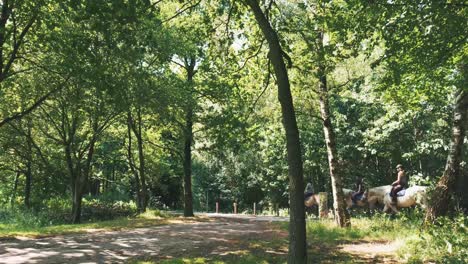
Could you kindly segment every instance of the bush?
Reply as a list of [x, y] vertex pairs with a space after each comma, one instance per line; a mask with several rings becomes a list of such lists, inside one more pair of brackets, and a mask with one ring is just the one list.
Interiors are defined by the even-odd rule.
[[428, 228], [428, 233], [431, 237], [432, 243], [432, 247], [441, 257], [441, 263], [468, 263], [468, 251], [467, 247], [468, 243], [468, 217], [461, 214], [452, 219], [446, 218], [439, 218], [436, 224]]
[[105, 201], [98, 199], [83, 199], [82, 216], [82, 220], [110, 220], [119, 217], [130, 216], [134, 216], [138, 213], [136, 204], [132, 201], [128, 202], [118, 201], [114, 202], [110, 201]]
[[468, 217], [462, 214], [460, 214], [452, 218], [440, 217], [434, 225], [430, 225], [423, 229], [418, 238], [409, 241], [405, 253], [409, 256], [408, 263], [423, 263], [429, 261], [434, 261], [438, 263], [468, 263], [468, 250], [466, 246], [468, 243], [468, 231], [467, 227], [468, 223]]
[[[71, 217], [72, 204], [69, 198], [53, 198], [42, 202], [42, 204], [33, 209], [27, 209], [23, 207], [3, 208], [0, 209], [0, 223], [18, 226], [29, 227], [41, 227], [53, 225], [70, 223]], [[83, 198], [81, 221], [87, 221], [110, 220], [120, 217], [135, 216], [137, 213], [137, 209], [136, 204], [132, 201], [128, 202], [122, 201], [115, 201], [87, 198]]]

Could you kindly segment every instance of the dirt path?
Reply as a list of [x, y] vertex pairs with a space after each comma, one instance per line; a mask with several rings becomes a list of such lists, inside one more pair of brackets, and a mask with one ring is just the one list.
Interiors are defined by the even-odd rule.
[[[0, 263], [124, 263], [134, 258], [158, 260], [175, 257], [188, 256], [207, 257], [215, 255], [221, 255], [245, 249], [249, 242], [264, 241], [287, 238], [287, 232], [274, 227], [271, 222], [278, 220], [286, 220], [281, 218], [234, 216], [216, 216], [210, 215], [209, 220], [150, 227], [117, 231], [91, 231], [85, 234], [75, 234], [37, 239], [25, 238], [8, 239], [0, 242]], [[364, 252], [358, 246], [350, 247], [345, 246], [337, 250], [333, 248], [335, 254], [345, 258], [356, 258], [355, 253], [359, 254], [357, 263], [371, 263], [375, 260], [381, 260], [389, 254], [379, 254], [374, 251]], [[287, 244], [274, 249], [268, 249], [272, 254], [287, 255]], [[323, 259], [322, 263], [335, 263]], [[368, 250], [368, 246], [362, 246], [363, 249]], [[340, 260], [334, 257], [330, 260]]]

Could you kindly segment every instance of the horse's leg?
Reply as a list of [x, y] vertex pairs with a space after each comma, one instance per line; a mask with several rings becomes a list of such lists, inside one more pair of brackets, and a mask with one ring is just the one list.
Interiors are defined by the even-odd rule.
[[369, 209], [368, 211], [371, 216], [374, 212], [375, 208], [375, 201], [369, 201], [368, 206], [369, 204]]

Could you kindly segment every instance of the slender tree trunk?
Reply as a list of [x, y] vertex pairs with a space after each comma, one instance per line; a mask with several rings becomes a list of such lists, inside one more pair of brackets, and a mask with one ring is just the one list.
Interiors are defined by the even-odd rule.
[[191, 185], [192, 169], [192, 155], [191, 150], [193, 134], [192, 111], [191, 107], [188, 108], [191, 108], [187, 111], [186, 116], [185, 138], [184, 149], [184, 160], [183, 164], [184, 170], [184, 217], [190, 217], [194, 216], [193, 209], [192, 184]]
[[[183, 163], [184, 171], [184, 217], [190, 217], [194, 216], [193, 209], [192, 182], [191, 184], [192, 174], [192, 154], [191, 149], [193, 142], [193, 110], [195, 106], [191, 105], [195, 103], [190, 97], [186, 111], [185, 121], [184, 136], [184, 159]], [[190, 94], [191, 97], [192, 95], [194, 70], [196, 62], [195, 58], [186, 59], [185, 67], [187, 72], [187, 83]]]
[[327, 149], [329, 166], [332, 186], [333, 198], [336, 224], [342, 227], [350, 227], [350, 217], [345, 205], [342, 180], [340, 173], [341, 171], [339, 167], [336, 146], [336, 137], [333, 128], [329, 108], [327, 80], [323, 70], [319, 79], [319, 90], [320, 110], [323, 122], [323, 127]]
[[79, 171], [75, 172], [76, 176], [74, 183], [73, 197], [72, 204], [72, 223], [77, 224], [75, 223], [80, 223], [81, 219], [82, 203], [82, 191], [83, 187], [81, 181], [81, 173], [82, 172]]
[[[129, 166], [135, 178], [135, 183], [138, 212], [142, 212], [146, 211], [146, 183], [143, 187], [143, 182], [140, 177], [142, 170], [144, 173], [144, 159], [142, 163], [141, 157], [144, 157], [142, 148], [143, 144], [141, 138], [138, 134], [138, 129], [137, 131], [136, 125], [132, 116], [131, 112], [129, 110], [128, 115], [128, 150], [127, 148], [128, 154], [128, 158]], [[138, 151], [140, 160], [140, 167], [138, 168], [136, 167], [132, 151], [132, 130], [137, 138]]]
[[430, 202], [425, 218], [426, 222], [433, 222], [436, 218], [447, 214], [449, 210], [449, 206], [451, 198], [455, 191], [456, 184], [460, 175], [460, 163], [462, 160], [462, 151], [466, 127], [468, 120], [468, 92], [462, 88], [457, 93], [455, 104], [452, 128], [452, 135], [449, 153], [448, 156], [444, 173], [438, 182], [435, 190], [431, 193]]
[[145, 170], [146, 170], [145, 165], [145, 161], [143, 145], [142, 130], [142, 125], [141, 110], [142, 109], [138, 108], [137, 113], [137, 118], [138, 122], [136, 131], [134, 131], [137, 139], [138, 150], [139, 160], [139, 174], [141, 182], [141, 194], [142, 202], [141, 200], [142, 206], [141, 211], [145, 213], [148, 203], [148, 197]]
[[13, 186], [12, 194], [10, 200], [11, 207], [13, 207], [15, 202], [16, 196], [18, 185], [20, 173], [19, 169], [16, 173], [14, 181]]
[[265, 15], [261, 9], [257, 0], [244, 0], [254, 14], [258, 24], [269, 45], [270, 52], [269, 56], [271, 60], [277, 80], [278, 90], [278, 98], [281, 105], [283, 124], [286, 135], [286, 142], [289, 173], [290, 218], [289, 231], [289, 246], [288, 263], [307, 263], [306, 238], [305, 217], [305, 213], [303, 192], [304, 188], [303, 171], [299, 134], [291, 92], [289, 79], [287, 70], [283, 59], [284, 53], [280, 45], [278, 36]]
[[72, 199], [72, 223], [79, 223], [81, 215], [81, 196], [79, 191], [80, 189], [79, 174], [80, 172], [78, 164], [74, 165], [72, 155], [72, 151], [71, 140], [64, 140], [64, 148], [66, 161], [68, 169], [70, 176], [71, 183]]
[[[30, 203], [31, 198], [32, 178], [32, 166], [31, 161], [29, 158], [26, 162], [26, 168], [25, 177], [26, 175], [25, 183], [25, 187], [24, 191], [25, 197], [24, 203], [26, 208], [30, 208], [31, 206], [31, 201]], [[30, 155], [29, 153], [28, 156]]]
[[25, 204], [26, 208], [30, 208], [31, 206], [30, 200], [31, 200], [32, 178], [32, 143], [31, 145], [32, 136], [31, 129], [32, 123], [30, 118], [28, 118], [27, 129], [27, 139], [26, 137], [27, 142], [27, 146], [28, 154], [27, 152], [26, 170], [25, 177], [26, 175], [25, 188]]
[[330, 111], [328, 87], [325, 67], [323, 63], [325, 62], [325, 55], [323, 43], [323, 32], [318, 33], [317, 43], [319, 59], [319, 65], [317, 75], [319, 82], [319, 94], [320, 108], [327, 151], [332, 188], [335, 220], [338, 226], [343, 227], [348, 227], [351, 225], [349, 213], [346, 208], [343, 191], [342, 175], [342, 171], [339, 164], [336, 146], [336, 136], [333, 127]]

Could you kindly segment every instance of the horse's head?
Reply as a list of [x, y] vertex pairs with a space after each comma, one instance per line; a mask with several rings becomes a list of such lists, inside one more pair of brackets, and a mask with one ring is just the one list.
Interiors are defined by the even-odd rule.
[[426, 193], [427, 187], [425, 186], [416, 186], [419, 187], [415, 192], [414, 194], [416, 203], [420, 205], [423, 209], [426, 209], [428, 202], [428, 196], [427, 191]]

